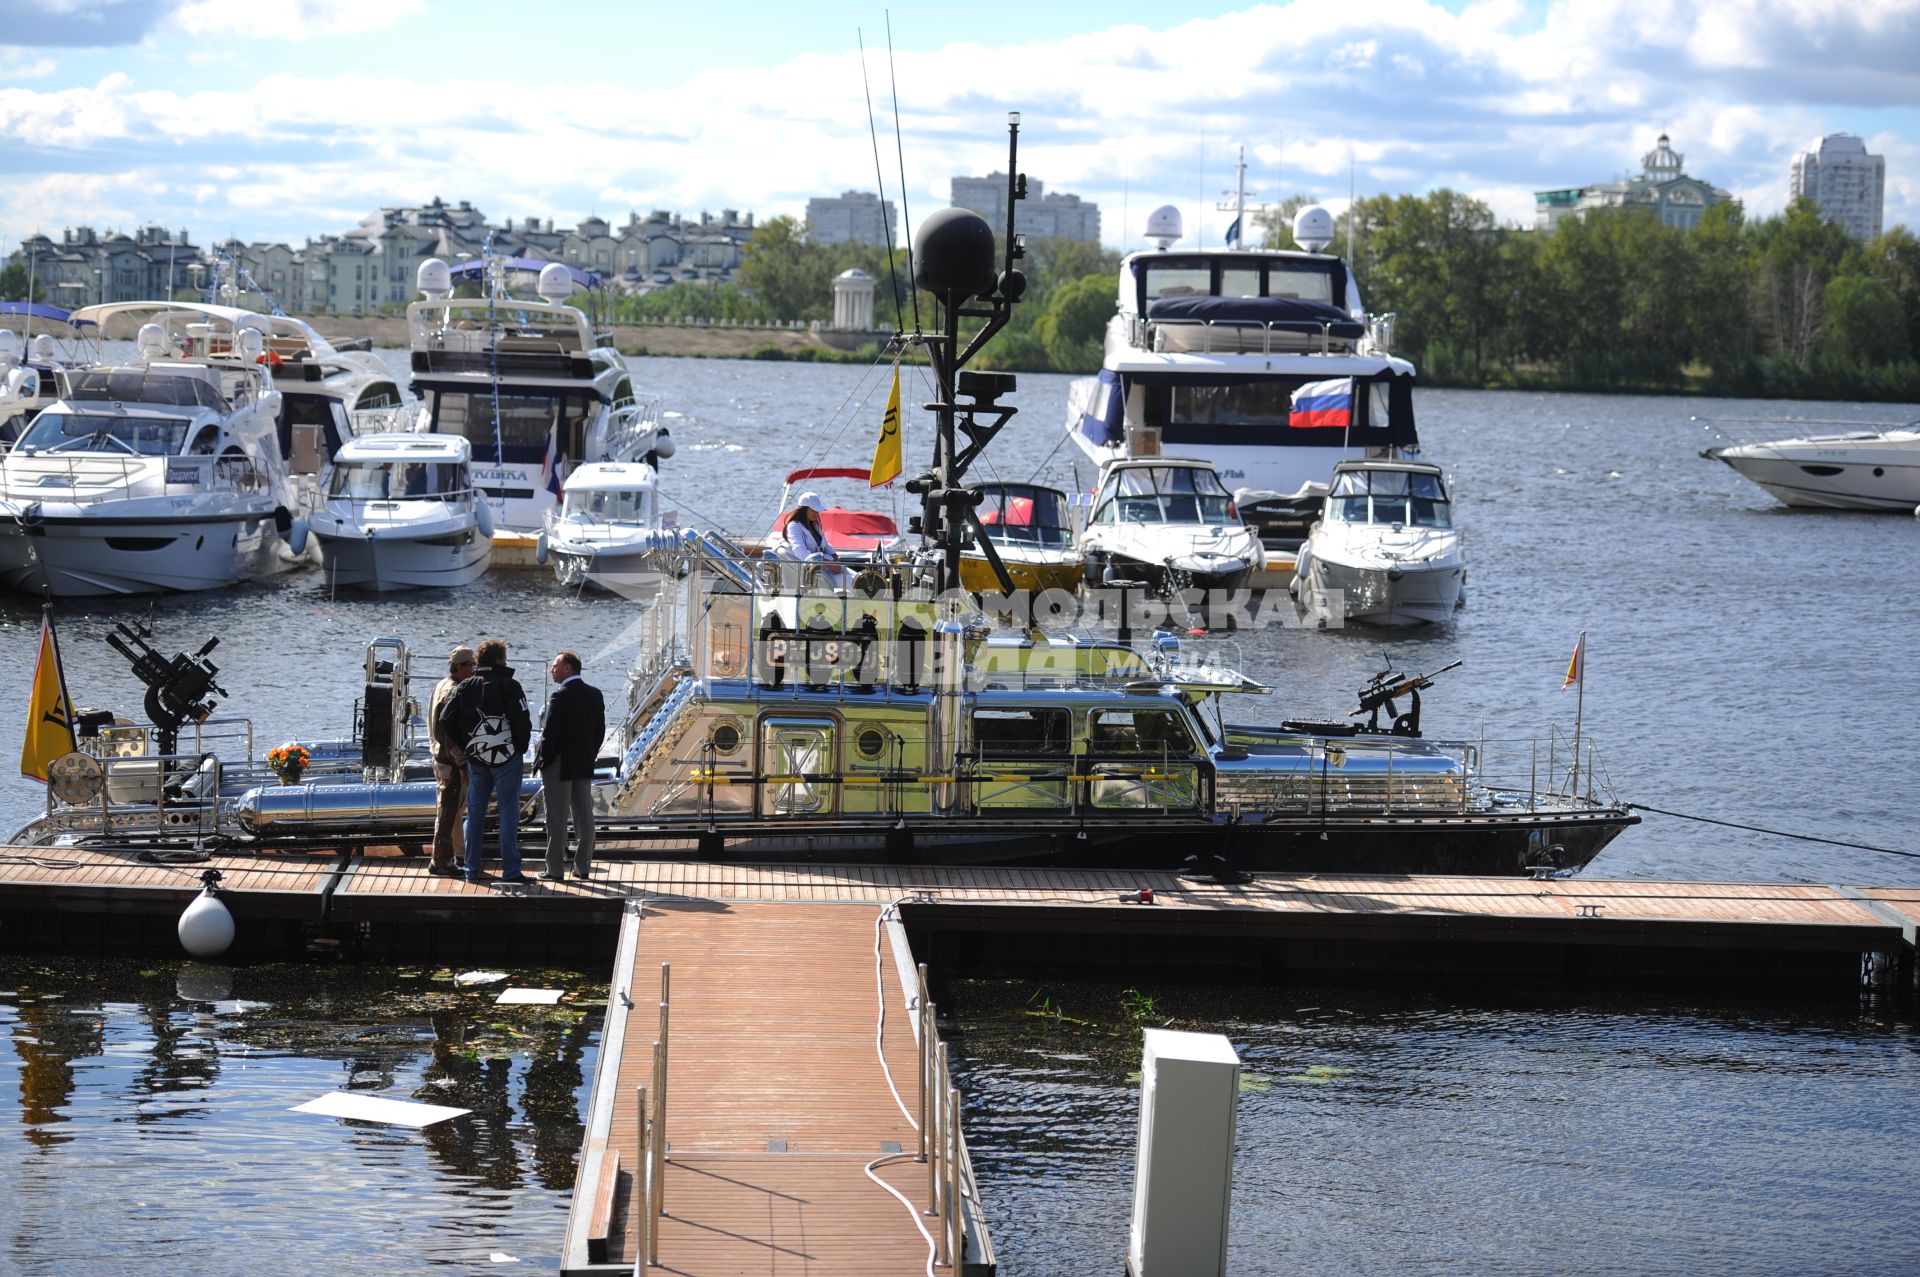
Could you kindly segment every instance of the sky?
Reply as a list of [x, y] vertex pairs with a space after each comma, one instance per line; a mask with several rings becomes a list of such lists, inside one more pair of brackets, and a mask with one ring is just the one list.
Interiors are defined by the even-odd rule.
[[1664, 131], [1691, 175], [1729, 190], [1756, 217], [1785, 206], [1791, 156], [1825, 133], [1856, 133], [1887, 165], [1884, 225], [1920, 225], [1920, 0], [1374, 0], [1364, 4], [996, 0], [904, 7], [738, 0], [726, 4], [407, 0], [0, 0], [0, 255], [35, 231], [185, 229], [200, 245], [227, 238], [293, 243], [349, 229], [379, 206], [469, 200], [492, 220], [547, 218], [564, 227], [596, 214], [617, 224], [653, 209], [804, 216], [807, 198], [883, 186], [913, 223], [948, 203], [951, 177], [1005, 169], [1007, 111], [1022, 112], [1019, 168], [1046, 189], [1098, 202], [1108, 245], [1138, 248], [1148, 211], [1169, 202], [1181, 209], [1189, 245], [1221, 242], [1242, 147], [1250, 203], [1307, 193], [1339, 212], [1349, 197], [1455, 189], [1486, 202], [1502, 224], [1532, 224], [1535, 191], [1631, 177]]

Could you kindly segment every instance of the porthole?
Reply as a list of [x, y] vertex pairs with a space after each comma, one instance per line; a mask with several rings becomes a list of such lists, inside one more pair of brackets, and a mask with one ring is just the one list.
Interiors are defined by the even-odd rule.
[[709, 740], [716, 754], [723, 755], [731, 755], [737, 751], [741, 742], [741, 734], [739, 728], [731, 723], [722, 723], [714, 728], [710, 735]]
[[859, 732], [855, 739], [856, 748], [863, 758], [873, 760], [881, 757], [887, 746], [889, 735], [886, 731], [877, 727], [867, 727]]

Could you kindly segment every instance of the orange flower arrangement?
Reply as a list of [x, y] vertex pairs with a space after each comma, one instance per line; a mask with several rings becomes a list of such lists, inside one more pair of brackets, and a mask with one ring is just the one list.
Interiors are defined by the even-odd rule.
[[297, 781], [310, 762], [310, 754], [306, 747], [294, 742], [287, 742], [268, 751], [266, 760], [270, 768], [284, 781], [290, 783]]

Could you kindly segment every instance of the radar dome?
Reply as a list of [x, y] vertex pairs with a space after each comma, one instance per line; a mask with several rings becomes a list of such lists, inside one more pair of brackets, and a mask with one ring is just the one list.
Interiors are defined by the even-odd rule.
[[264, 337], [260, 330], [254, 327], [248, 326], [239, 329], [237, 334], [239, 350], [249, 360], [257, 359], [264, 350]]
[[165, 330], [159, 323], [150, 322], [141, 325], [136, 336], [136, 346], [140, 357], [149, 361], [166, 357], [171, 353], [171, 344], [167, 337]]
[[570, 270], [564, 263], [550, 262], [540, 270], [536, 287], [537, 294], [547, 301], [556, 303], [565, 301], [574, 292], [574, 284]]
[[1297, 210], [1293, 222], [1293, 239], [1303, 250], [1316, 253], [1323, 251], [1334, 240], [1334, 219], [1327, 209], [1318, 205], [1310, 205]]
[[43, 363], [52, 363], [57, 357], [57, 345], [51, 334], [42, 333], [34, 337], [30, 345], [31, 355], [34, 362]]
[[10, 364], [18, 361], [21, 353], [21, 342], [18, 335], [10, 330], [0, 329], [0, 364]]
[[451, 271], [447, 263], [439, 258], [430, 258], [420, 263], [417, 272], [417, 286], [420, 292], [430, 300], [438, 300], [449, 296], [452, 291]]
[[1172, 205], [1164, 205], [1151, 212], [1147, 221], [1146, 239], [1162, 251], [1183, 237], [1183, 224], [1179, 209]]
[[924, 220], [914, 235], [915, 284], [953, 305], [967, 297], [992, 294], [997, 282], [993, 232], [983, 217], [969, 209], [952, 207], [940, 210]]

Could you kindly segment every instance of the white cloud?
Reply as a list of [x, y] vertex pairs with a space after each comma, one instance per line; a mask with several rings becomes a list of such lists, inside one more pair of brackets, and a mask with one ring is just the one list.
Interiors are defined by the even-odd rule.
[[173, 17], [180, 30], [192, 36], [228, 36], [300, 40], [319, 35], [337, 35], [379, 30], [423, 10], [422, 0], [186, 0]]

